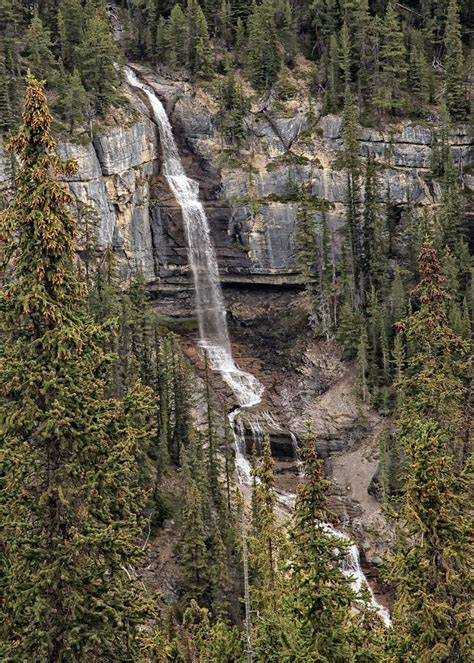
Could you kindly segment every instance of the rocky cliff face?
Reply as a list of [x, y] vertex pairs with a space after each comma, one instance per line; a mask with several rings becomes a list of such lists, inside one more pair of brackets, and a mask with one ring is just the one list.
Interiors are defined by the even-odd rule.
[[[314, 420], [319, 446], [334, 484], [333, 506], [361, 544], [366, 562], [377, 564], [389, 535], [377, 501], [369, 489], [378, 465], [378, 436], [384, 420], [360, 405], [354, 393], [353, 369], [340, 360], [337, 349], [310, 337], [294, 288], [298, 281], [295, 259], [294, 234], [297, 205], [290, 195], [297, 185], [307, 182], [314, 194], [332, 204], [327, 219], [334, 248], [338, 252], [343, 224], [346, 183], [344, 173], [337, 167], [337, 156], [342, 147], [341, 118], [333, 115], [311, 118], [308, 107], [295, 105], [282, 117], [257, 108], [247, 116], [247, 136], [238, 165], [223, 144], [218, 125], [218, 107], [205, 93], [185, 83], [164, 81], [142, 69], [142, 75], [153, 86], [167, 107], [179, 144], [185, 169], [199, 184], [201, 197], [207, 209], [223, 282], [229, 284], [226, 295], [236, 358], [241, 366], [255, 373], [266, 386], [266, 396], [259, 412], [250, 414], [246, 425], [250, 444], [259, 427], [271, 433], [280, 490], [294, 490], [297, 474], [290, 432], [299, 435], [307, 418]], [[140, 269], [159, 302], [161, 314], [175, 317], [192, 312], [192, 292], [180, 211], [161, 173], [161, 156], [157, 130], [146, 102], [137, 92], [130, 94], [136, 118], [98, 132], [91, 143], [59, 142], [59, 155], [79, 161], [79, 172], [67, 182], [74, 196], [76, 214], [81, 218], [93, 211], [98, 251], [113, 247], [124, 282], [132, 271]], [[435, 206], [441, 192], [429, 177], [434, 137], [429, 126], [405, 124], [382, 131], [360, 128], [361, 153], [375, 155], [382, 165], [381, 178], [383, 199], [391, 204], [402, 224], [406, 204]], [[466, 129], [459, 128], [453, 139], [454, 156], [463, 166], [466, 186], [474, 184], [467, 167], [474, 161]], [[13, 187], [14, 166], [0, 144], [0, 193], [8, 197]], [[193, 339], [189, 339], [187, 351], [196, 366], [200, 365]]]
[[[290, 284], [298, 281], [295, 263], [294, 233], [297, 205], [287, 197], [294, 184], [308, 183], [315, 195], [332, 203], [328, 218], [333, 243], [337, 248], [343, 222], [346, 190], [345, 174], [337, 167], [337, 155], [342, 146], [341, 117], [328, 115], [309, 123], [308, 108], [295, 106], [283, 117], [263, 111], [249, 114], [247, 121], [247, 137], [243, 152], [244, 167], [234, 167], [222, 141], [218, 126], [218, 109], [210, 97], [186, 83], [162, 81], [148, 72], [141, 72], [165, 102], [178, 138], [187, 172], [199, 182], [201, 196], [207, 208], [223, 280], [236, 283]], [[140, 268], [150, 286], [156, 289], [186, 289], [189, 279], [180, 211], [160, 172], [160, 149], [156, 129], [145, 101], [135, 94], [131, 98], [138, 118], [125, 125], [112, 126], [86, 144], [60, 142], [58, 150], [62, 157], [78, 159], [80, 172], [68, 181], [80, 215], [87, 207], [95, 211], [97, 218], [96, 235], [99, 251], [111, 245], [118, 257], [123, 279], [132, 270]], [[360, 134], [362, 154], [375, 154], [383, 166], [381, 177], [383, 196], [400, 215], [408, 202], [417, 205], [435, 205], [440, 192], [429, 176], [434, 132], [427, 126], [404, 124], [384, 131], [362, 128]], [[467, 168], [473, 160], [467, 129], [459, 128], [453, 139], [454, 156]], [[13, 167], [0, 144], [0, 191], [8, 192], [12, 185]], [[472, 184], [472, 177], [465, 175], [466, 186]]]

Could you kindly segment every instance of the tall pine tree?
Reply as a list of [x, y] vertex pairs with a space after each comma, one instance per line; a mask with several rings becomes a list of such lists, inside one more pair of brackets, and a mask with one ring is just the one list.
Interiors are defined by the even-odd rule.
[[14, 261], [15, 278], [3, 288], [0, 299], [2, 316], [0, 430], [5, 457], [4, 476], [6, 489], [2, 494], [5, 600], [2, 613], [5, 660], [73, 661], [96, 660], [134, 660], [138, 654], [138, 625], [146, 619], [147, 607], [140, 585], [133, 577], [133, 568], [140, 561], [140, 518], [144, 505], [144, 494], [138, 485], [141, 450], [148, 434], [144, 422], [151, 409], [149, 394], [137, 386], [122, 402], [107, 399], [103, 390], [108, 358], [100, 347], [110, 325], [96, 326], [88, 315], [84, 289], [76, 279], [73, 268], [76, 228], [68, 209], [72, 197], [58, 177], [76, 172], [75, 163], [63, 162], [54, 154], [55, 144], [51, 136], [51, 119], [42, 85], [30, 75], [28, 79], [22, 126], [8, 148], [20, 158], [15, 199], [1, 218], [1, 234], [6, 246], [4, 258]]
[[399, 382], [403, 397], [397, 422], [397, 435], [405, 457], [405, 475], [397, 522], [397, 547], [387, 564], [387, 577], [394, 584], [396, 595], [393, 626], [388, 637], [389, 660], [407, 663], [462, 661], [470, 659], [469, 625], [470, 619], [469, 548], [472, 542], [472, 526], [468, 514], [468, 468], [463, 458], [464, 421], [467, 369], [467, 346], [450, 328], [447, 311], [448, 296], [445, 290], [445, 280], [434, 248], [429, 244], [422, 247], [418, 264], [421, 279], [414, 293], [415, 312], [398, 325], [399, 331], [405, 335], [410, 353], [407, 366]]

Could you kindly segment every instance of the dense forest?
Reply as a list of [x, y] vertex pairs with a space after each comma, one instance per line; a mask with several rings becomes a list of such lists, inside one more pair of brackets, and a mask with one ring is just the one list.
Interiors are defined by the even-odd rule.
[[[163, 661], [215, 663], [461, 663], [472, 659], [471, 521], [469, 508], [471, 465], [473, 271], [468, 222], [472, 199], [464, 185], [465, 165], [451, 147], [454, 131], [470, 122], [474, 20], [470, 0], [387, 0], [253, 0], [116, 0], [0, 0], [0, 130], [15, 173], [15, 186], [1, 201], [0, 432], [3, 450], [1, 659], [12, 662]], [[122, 66], [131, 62], [205, 90], [218, 108], [219, 129], [226, 158], [251, 170], [246, 118], [254, 102], [277, 112], [297, 96], [308, 110], [311, 124], [303, 139], [311, 143], [317, 136], [315, 112], [342, 116], [342, 146], [336, 161], [347, 187], [341, 248], [335, 255], [328, 221], [331, 205], [304, 184], [288, 183], [284, 201], [296, 204], [295, 246], [300, 285], [297, 297], [310, 335], [335, 344], [355, 375], [358, 400], [391, 422], [380, 440], [380, 500], [395, 537], [380, 571], [393, 601], [389, 626], [374, 606], [368, 585], [357, 588], [343, 566], [351, 544], [334, 533], [329, 498], [331, 488], [310, 420], [300, 441], [301, 476], [291, 517], [283, 519], [277, 504], [270, 438], [265, 436], [260, 454], [252, 456], [252, 483], [243, 491], [237, 479], [230, 409], [215, 392], [208, 360], [199, 377], [182, 348], [179, 331], [159, 314], [140, 270], [123, 283], [113, 250], [97, 251], [94, 243], [95, 211], [83, 206], [75, 217], [67, 178], [77, 173], [78, 163], [57, 157], [57, 140], [88, 142], [118, 113], [133, 115]], [[359, 128], [391, 126], [409, 120], [433, 126], [432, 161], [427, 178], [440, 195], [430, 209], [408, 202], [402, 212], [382, 195], [381, 173], [391, 154], [378, 159], [360, 153]], [[172, 599], [147, 574], [150, 538], [166, 530], [176, 563]], [[288, 148], [286, 164], [305, 159]]]

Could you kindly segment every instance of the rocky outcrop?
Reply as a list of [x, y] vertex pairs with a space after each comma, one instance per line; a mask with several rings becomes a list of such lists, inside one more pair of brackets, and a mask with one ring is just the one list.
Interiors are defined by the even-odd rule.
[[[320, 117], [316, 125], [310, 123], [306, 107], [297, 108], [287, 118], [265, 111], [256, 111], [247, 117], [247, 138], [239, 168], [228, 155], [219, 132], [218, 107], [203, 91], [192, 87], [189, 83], [164, 81], [142, 69], [142, 74], [162, 98], [171, 117], [187, 173], [199, 183], [201, 197], [207, 209], [223, 280], [227, 281], [271, 284], [294, 283], [297, 279], [294, 239], [297, 205], [288, 193], [303, 184], [309, 185], [314, 195], [329, 202], [328, 223], [333, 243], [339, 245], [344, 218], [344, 203], [346, 195], [346, 177], [337, 164], [337, 156], [342, 147], [341, 117], [333, 115]], [[92, 210], [96, 219], [95, 230], [99, 251], [111, 245], [118, 258], [122, 277], [126, 279], [131, 270], [140, 269], [153, 289], [188, 288], [189, 274], [180, 211], [160, 171], [160, 146], [150, 110], [137, 91], [131, 97], [136, 117], [98, 132], [91, 143], [61, 141], [57, 150], [63, 158], [75, 158], [79, 163], [79, 173], [67, 180], [75, 200], [74, 206], [79, 219]], [[434, 137], [430, 126], [407, 123], [384, 131], [363, 127], [359, 130], [362, 155], [375, 155], [382, 167], [380, 177], [382, 197], [396, 208], [399, 217], [408, 202], [418, 205], [434, 205], [440, 193], [429, 177]], [[464, 169], [473, 163], [467, 128], [459, 127], [453, 138], [453, 153]], [[12, 182], [13, 164], [0, 145], [0, 191], [7, 194]], [[466, 187], [473, 185], [469, 170], [465, 176]]]

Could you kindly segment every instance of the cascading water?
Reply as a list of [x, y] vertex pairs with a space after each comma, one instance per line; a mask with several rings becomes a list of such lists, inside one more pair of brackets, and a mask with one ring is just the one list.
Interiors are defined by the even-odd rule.
[[[148, 97], [160, 135], [163, 159], [163, 173], [182, 211], [186, 237], [188, 257], [194, 280], [195, 296], [200, 334], [200, 344], [207, 353], [211, 369], [219, 372], [224, 380], [232, 389], [240, 405], [229, 416], [229, 422], [235, 439], [237, 475], [240, 483], [248, 483], [251, 479], [250, 466], [245, 456], [244, 439], [237, 433], [236, 420], [242, 408], [251, 407], [260, 403], [264, 388], [254, 376], [239, 369], [236, 365], [232, 356], [224, 303], [220, 285], [218, 267], [215, 252], [211, 242], [209, 224], [202, 204], [199, 199], [199, 185], [194, 181], [187, 177], [182, 166], [170, 123], [162, 103], [151, 89], [140, 82], [132, 70], [126, 69], [129, 84], [142, 90]], [[247, 663], [253, 662], [253, 651], [251, 633], [250, 600], [248, 576], [248, 558], [245, 531], [243, 526], [242, 546], [243, 554], [247, 644]]]
[[132, 70], [127, 68], [126, 73], [129, 84], [142, 90], [148, 97], [160, 135], [163, 159], [163, 173], [182, 211], [187, 244], [187, 250], [194, 281], [196, 305], [200, 334], [200, 344], [207, 353], [211, 369], [219, 372], [224, 380], [232, 388], [240, 407], [247, 408], [258, 404], [261, 400], [264, 388], [254, 376], [241, 370], [236, 366], [232, 354], [226, 318], [226, 311], [220, 285], [217, 260], [210, 236], [210, 229], [204, 208], [199, 199], [199, 185], [186, 175], [181, 162], [170, 123], [163, 105], [152, 89], [140, 81]]
[[359, 551], [357, 547], [350, 538], [345, 534], [336, 529], [331, 525], [327, 523], [323, 523], [323, 529], [337, 538], [348, 543], [349, 547], [348, 554], [343, 563], [342, 569], [345, 575], [350, 576], [353, 589], [358, 592], [365, 588], [368, 591], [372, 608], [377, 611], [382, 620], [387, 627], [391, 625], [390, 615], [387, 609], [378, 602], [375, 597], [364, 573], [361, 567]]
[[[173, 135], [172, 128], [163, 105], [152, 89], [141, 82], [131, 69], [126, 68], [127, 81], [131, 86], [142, 90], [148, 97], [160, 135], [163, 159], [163, 173], [182, 211], [187, 243], [188, 256], [193, 276], [200, 335], [200, 345], [207, 353], [211, 369], [220, 373], [225, 382], [230, 386], [240, 405], [228, 417], [235, 438], [237, 474], [240, 484], [248, 484], [251, 480], [251, 469], [246, 457], [243, 426], [237, 419], [242, 408], [248, 408], [260, 404], [264, 388], [254, 376], [239, 369], [235, 363], [232, 354], [224, 304], [215, 252], [211, 241], [209, 225], [204, 208], [199, 199], [199, 188], [198, 183], [186, 176]], [[346, 572], [354, 576], [354, 584], [359, 588], [364, 584], [368, 584], [360, 567], [359, 556], [356, 546], [352, 545]], [[373, 603], [387, 624], [389, 615], [372, 597]], [[348, 537], [327, 525], [327, 530], [344, 540]], [[293, 505], [295, 496], [291, 496]]]
[[[342, 567], [344, 574], [351, 578], [351, 583], [354, 590], [358, 592], [365, 588], [369, 594], [371, 604], [373, 608], [380, 616], [386, 627], [391, 625], [389, 611], [377, 601], [374, 595], [361, 566], [359, 550], [352, 540], [344, 533], [336, 529], [333, 525], [326, 523], [322, 523], [322, 527], [324, 531], [349, 544], [348, 554], [344, 560]], [[298, 463], [298, 471], [300, 478], [304, 478], [304, 468], [301, 461], [298, 438], [294, 433], [290, 431], [293, 447]], [[293, 511], [295, 507], [295, 495], [283, 494], [279, 496], [279, 500], [283, 506]]]

